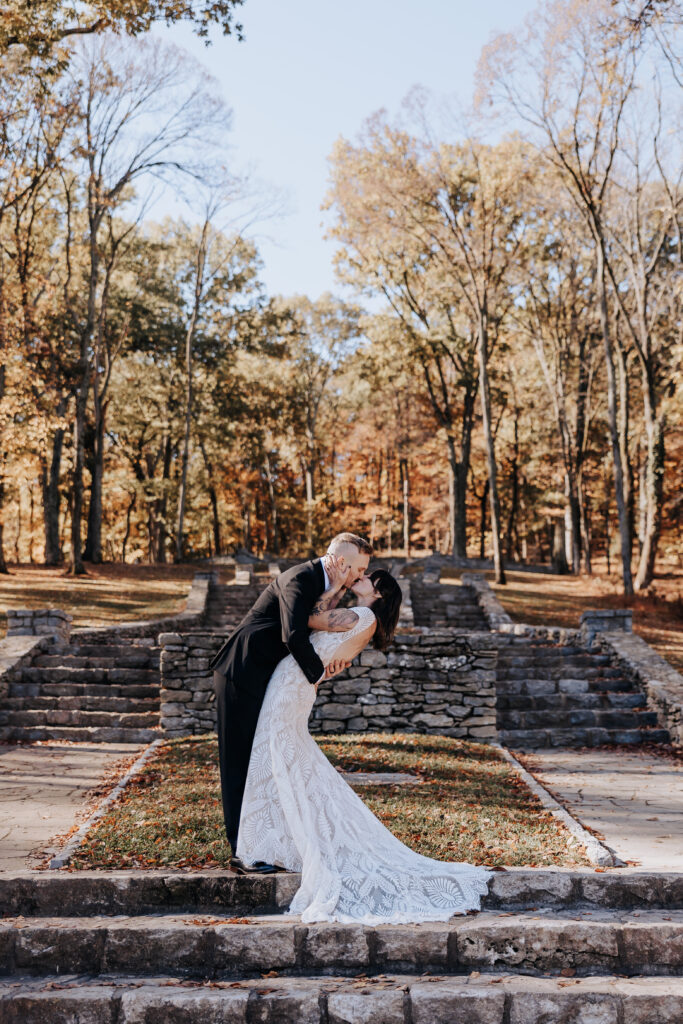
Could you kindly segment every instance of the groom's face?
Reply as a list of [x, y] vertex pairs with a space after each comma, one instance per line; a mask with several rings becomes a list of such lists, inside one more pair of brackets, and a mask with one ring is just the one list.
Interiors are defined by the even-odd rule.
[[351, 567], [351, 573], [348, 581], [346, 585], [347, 589], [351, 587], [363, 577], [368, 567], [370, 559], [369, 555], [362, 553], [352, 545], [347, 545], [339, 558], [344, 560], [344, 565]]

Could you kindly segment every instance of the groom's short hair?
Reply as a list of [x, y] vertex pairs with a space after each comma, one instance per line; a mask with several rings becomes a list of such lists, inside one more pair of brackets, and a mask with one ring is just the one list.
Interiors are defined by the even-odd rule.
[[342, 545], [347, 544], [355, 546], [360, 553], [372, 556], [373, 550], [369, 542], [357, 535], [350, 532], [342, 532], [334, 537], [330, 542], [328, 546], [328, 551], [334, 553], [336, 549]]

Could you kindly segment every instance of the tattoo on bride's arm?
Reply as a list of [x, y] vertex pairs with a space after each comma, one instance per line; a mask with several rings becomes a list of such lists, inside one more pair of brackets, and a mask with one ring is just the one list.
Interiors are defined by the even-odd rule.
[[358, 617], [352, 609], [335, 609], [328, 612], [328, 630], [345, 630], [350, 628], [358, 621]]
[[311, 612], [311, 616], [316, 616], [328, 611], [333, 607], [333, 594], [328, 591], [321, 595], [321, 596], [313, 607]]

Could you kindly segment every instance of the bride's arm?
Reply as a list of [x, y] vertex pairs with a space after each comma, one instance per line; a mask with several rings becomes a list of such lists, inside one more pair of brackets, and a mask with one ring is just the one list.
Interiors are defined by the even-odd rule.
[[317, 604], [308, 619], [308, 625], [310, 628], [327, 631], [346, 631], [352, 628], [358, 621], [358, 615], [351, 609], [336, 608], [329, 610], [319, 609]]
[[[356, 656], [365, 648], [371, 639], [376, 627], [376, 619], [372, 624], [350, 639], [343, 641], [336, 649], [334, 655], [335, 663], [343, 663], [347, 668]], [[318, 684], [325, 679], [331, 678], [328, 674], [329, 665], [324, 676], [316, 685], [316, 693]]]

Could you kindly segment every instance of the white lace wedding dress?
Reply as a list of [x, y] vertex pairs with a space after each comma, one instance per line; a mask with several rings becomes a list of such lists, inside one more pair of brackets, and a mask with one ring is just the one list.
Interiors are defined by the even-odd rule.
[[[302, 922], [329, 921], [370, 924], [444, 921], [454, 914], [479, 908], [491, 872], [471, 864], [439, 862], [420, 855], [407, 848], [376, 818], [324, 755], [308, 731], [308, 720], [316, 694], [291, 655], [281, 661], [270, 679], [257, 725], [243, 801], [236, 854], [248, 865], [260, 860], [303, 873], [301, 884], [290, 906], [289, 914], [300, 914]], [[331, 660], [340, 644], [366, 629], [373, 619], [372, 609], [357, 606], [358, 623], [346, 632], [314, 631], [310, 640], [325, 665]]]

